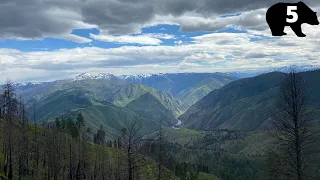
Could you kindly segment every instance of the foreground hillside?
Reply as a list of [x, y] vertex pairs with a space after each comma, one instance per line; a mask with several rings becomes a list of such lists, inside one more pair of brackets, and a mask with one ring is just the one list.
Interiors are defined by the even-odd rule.
[[[279, 86], [283, 77], [284, 73], [277, 72], [273, 72], [254, 77], [242, 79], [232, 82], [218, 90], [214, 90], [204, 97], [191, 107], [182, 115], [178, 118], [183, 122], [183, 126], [193, 129], [205, 130], [222, 129], [249, 131], [267, 128], [269, 123], [268, 120], [274, 111], [275, 99], [279, 90]], [[316, 117], [320, 117], [320, 84], [319, 80], [320, 76], [320, 70], [305, 72], [300, 73], [305, 81], [307, 86], [308, 102], [309, 108]], [[320, 121], [316, 119], [313, 123], [314, 125], [319, 127]]]
[[[10, 152], [12, 168], [12, 175], [5, 173], [3, 168], [0, 168], [0, 178], [10, 179], [10, 175], [14, 179], [23, 179], [27, 180], [40, 179], [76, 179], [79, 174], [79, 179], [104, 179], [108, 176], [108, 179], [126, 179], [127, 175], [126, 172], [126, 153], [122, 149], [114, 147], [108, 147], [88, 142], [83, 141], [79, 144], [77, 138], [71, 136], [66, 133], [59, 132], [55, 127], [47, 128], [40, 126], [35, 127], [31, 124], [23, 125], [21, 121], [14, 122], [14, 126], [10, 128], [11, 133], [16, 136], [10, 140], [10, 144], [7, 144], [8, 134], [4, 134], [5, 123], [4, 119], [0, 119], [0, 148]], [[142, 180], [147, 180], [156, 178], [157, 164], [153, 159], [141, 155], [137, 155], [141, 158], [139, 165], [135, 165], [135, 170], [134, 175], [138, 177]], [[166, 179], [176, 180], [180, 179], [171, 172], [164, 168], [165, 176]], [[0, 166], [4, 167], [8, 161], [4, 155], [5, 152], [1, 151], [0, 156]], [[28, 132], [24, 135], [24, 129]], [[78, 162], [81, 163], [79, 167]]]
[[[168, 142], [164, 145], [163, 149], [168, 158], [176, 159], [180, 163], [184, 164], [191, 174], [197, 172], [205, 172], [209, 174], [213, 174], [223, 180], [233, 179], [242, 180], [252, 180], [263, 179], [265, 175], [265, 171], [266, 167], [264, 163], [267, 150], [266, 142], [268, 142], [268, 138], [264, 132], [260, 132], [248, 133], [244, 132], [220, 130], [210, 131], [202, 131], [186, 129], [184, 128], [176, 129], [167, 128], [163, 130], [163, 139]], [[147, 139], [152, 139], [157, 138], [157, 132], [145, 137]], [[170, 163], [166, 167], [170, 168]]]

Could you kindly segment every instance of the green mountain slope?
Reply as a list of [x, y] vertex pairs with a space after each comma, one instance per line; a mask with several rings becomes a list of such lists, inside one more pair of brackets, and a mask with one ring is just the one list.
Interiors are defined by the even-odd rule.
[[[31, 117], [30, 119], [34, 119], [38, 122], [42, 122], [54, 117], [58, 116], [63, 113], [65, 113], [73, 109], [78, 108], [82, 108], [93, 105], [95, 103], [95, 99], [90, 92], [81, 88], [70, 88], [72, 89], [59, 90], [50, 94], [47, 96], [41, 99], [36, 103], [35, 108], [35, 114], [36, 116], [34, 118], [34, 113], [30, 113]], [[28, 112], [34, 112], [34, 106], [29, 106]]]
[[84, 108], [80, 108], [71, 110], [74, 116], [78, 111], [82, 113], [86, 122], [87, 126], [94, 130], [94, 132], [99, 129], [101, 124], [105, 129], [107, 134], [107, 137], [111, 139], [116, 137], [121, 133], [121, 129], [130, 127], [135, 119], [141, 126], [139, 133], [146, 134], [154, 131], [157, 129], [156, 122], [152, 119], [146, 119], [140, 116], [134, 112], [128, 109], [116, 106], [112, 104], [106, 105], [95, 105]]
[[[276, 99], [280, 84], [284, 74], [277, 72], [260, 75], [252, 78], [248, 78], [235, 81], [217, 90], [213, 91], [204, 97], [190, 108], [182, 115], [178, 118], [183, 122], [183, 127], [188, 127], [193, 129], [208, 130], [217, 129], [215, 128], [248, 131], [265, 128], [268, 124], [268, 120], [271, 115], [270, 113], [274, 111], [274, 103]], [[320, 84], [318, 80], [320, 76], [320, 71], [315, 71], [305, 72], [301, 73], [306, 82], [309, 100], [309, 108], [316, 112], [314, 109], [319, 109], [320, 103]], [[319, 121], [314, 121], [315, 125], [319, 125]]]
[[[142, 130], [143, 134], [154, 131], [158, 126], [154, 125], [159, 122], [159, 118], [161, 117], [165, 126], [170, 126], [177, 121], [175, 117], [180, 114], [186, 109], [180, 101], [174, 98], [170, 94], [160, 92], [146, 86], [129, 83], [114, 79], [105, 79], [101, 80], [62, 81], [34, 88], [30, 88], [26, 91], [19, 91], [26, 100], [29, 105], [30, 118], [35, 120], [39, 123], [54, 119], [62, 114], [73, 112], [73, 115], [79, 111], [83, 112], [88, 125], [95, 130], [101, 125], [105, 126], [108, 133], [112, 136], [118, 133], [122, 127], [126, 126], [134, 119], [139, 119], [143, 125]], [[144, 104], [152, 105], [159, 111], [154, 111], [153, 108], [147, 108]], [[36, 109], [34, 119], [33, 106], [34, 101]], [[127, 104], [132, 110], [125, 108]], [[148, 94], [149, 98], [144, 97]], [[133, 103], [135, 107], [133, 108]]]
[[238, 79], [238, 78], [225, 73], [175, 73], [173, 74], [156, 74], [148, 76], [131, 76], [124, 78], [126, 81], [131, 82], [138, 84], [142, 84], [156, 89], [163, 92], [166, 92], [179, 99], [189, 107], [204, 96], [214, 89], [217, 89], [230, 82]]
[[229, 83], [234, 80], [233, 78], [229, 77], [224, 77], [217, 78], [209, 77], [190, 87], [180, 92], [177, 96], [178, 99], [180, 100], [189, 107], [195, 103], [213, 90], [218, 89]]
[[[58, 92], [62, 93], [67, 90], [74, 89], [81, 89], [83, 93], [87, 94], [90, 98], [88, 99], [96, 99], [93, 101], [100, 102], [110, 102], [118, 106], [123, 107], [135, 99], [146, 93], [150, 93], [157, 99], [176, 116], [182, 114], [186, 109], [182, 102], [174, 98], [168, 93], [163, 93], [152, 88], [148, 87], [144, 85], [140, 85], [126, 82], [122, 80], [114, 78], [115, 79], [99, 79], [91, 80], [67, 81], [67, 80], [55, 82], [32, 88], [21, 90], [18, 89], [18, 94], [22, 95], [27, 103], [27, 104], [32, 105], [35, 101], [37, 104], [50, 96], [53, 98], [57, 98], [60, 96]], [[47, 101], [51, 100], [49, 98]]]
[[73, 82], [65, 82], [63, 87], [67, 88], [70, 87], [81, 87], [90, 91], [101, 100], [110, 102], [116, 105], [120, 106], [124, 106], [133, 100], [146, 93], [149, 92], [155, 96], [160, 102], [177, 115], [180, 114], [186, 110], [186, 107], [178, 100], [174, 98], [169, 94], [161, 92], [149, 87], [142, 85], [124, 82], [124, 81], [112, 79], [113, 80], [85, 80]]
[[183, 113], [187, 108], [184, 104], [170, 95], [171, 94], [161, 92], [149, 87], [145, 86], [145, 85], [129, 83], [129, 84], [123, 86], [110, 94], [107, 100], [107, 101], [119, 106], [125, 106], [129, 103], [143, 95], [147, 93], [151, 94], [168, 109], [176, 116], [177, 116]]
[[120, 88], [129, 83], [122, 81], [118, 80], [120, 79], [112, 78], [114, 79], [100, 79], [72, 81], [70, 80], [64, 80], [48, 83], [38, 86], [29, 88], [27, 89], [22, 89], [18, 88], [17, 90], [17, 94], [21, 94], [27, 103], [32, 103], [33, 101], [37, 101], [41, 99], [45, 98], [49, 95], [55, 92], [62, 90], [74, 88], [81, 88], [90, 91], [92, 95], [98, 96], [97, 97], [101, 100], [105, 100], [113, 91], [117, 91]]
[[147, 93], [132, 101], [125, 107], [135, 112], [141, 116], [147, 119], [151, 119], [156, 122], [158, 122], [162, 121], [162, 124], [167, 126], [171, 126], [177, 123], [177, 119], [174, 116], [170, 110], [169, 110], [150, 93]]
[[[62, 90], [55, 92], [40, 100], [36, 105], [36, 118], [37, 122], [43, 122], [54, 119], [56, 117], [66, 113], [70, 113], [75, 115], [76, 113], [81, 111], [85, 117], [86, 124], [94, 130], [98, 129], [101, 124], [106, 128], [108, 133], [114, 134], [121, 130], [121, 128], [129, 125], [132, 120], [137, 119], [143, 124], [143, 131], [146, 132], [150, 129], [151, 131], [153, 126], [147, 124], [153, 120], [147, 121], [135, 113], [127, 109], [113, 105], [113, 104], [104, 102], [104, 103], [99, 102], [96, 97], [93, 96], [91, 92], [82, 88], [72, 88], [70, 89]], [[33, 112], [33, 106], [31, 106], [28, 111]], [[34, 118], [31, 112], [31, 118]]]
[[[142, 128], [141, 131], [143, 134], [151, 132], [156, 128], [154, 125], [155, 121], [152, 119], [145, 119], [140, 116], [134, 112], [128, 109], [121, 107], [116, 106], [110, 103], [104, 102], [105, 103], [98, 102], [96, 98], [92, 96], [90, 91], [85, 90], [81, 88], [70, 88], [72, 89], [62, 90], [58, 91], [51, 94], [47, 97], [39, 101], [36, 106], [36, 116], [37, 122], [44, 122], [55, 118], [63, 114], [69, 113], [75, 116], [77, 112], [82, 112], [86, 123], [90, 128], [95, 131], [102, 125], [106, 130], [110, 137], [114, 137], [117, 133], [118, 134], [123, 127], [128, 127], [134, 119], [141, 123]], [[28, 111], [33, 112], [33, 108], [34, 107], [30, 107]], [[33, 119], [33, 114], [32, 112], [31, 118]]]

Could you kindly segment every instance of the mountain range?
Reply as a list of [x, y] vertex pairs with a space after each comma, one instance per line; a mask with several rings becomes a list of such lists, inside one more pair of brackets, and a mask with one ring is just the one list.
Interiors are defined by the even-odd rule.
[[[117, 78], [111, 79], [88, 79], [72, 81], [67, 80], [22, 88], [17, 87], [17, 93], [21, 94], [28, 106], [28, 112], [34, 111], [34, 103], [35, 105], [35, 116], [30, 112], [30, 118], [40, 123], [52, 120], [60, 115], [68, 113], [74, 115], [79, 112], [82, 112], [88, 126], [96, 130], [102, 125], [113, 135], [120, 131], [124, 127], [128, 126], [132, 120], [137, 119], [141, 122], [143, 127], [142, 131], [145, 133], [155, 130], [158, 119], [152, 116], [157, 116], [153, 109], [161, 109], [164, 113], [160, 116], [164, 118], [163, 123], [167, 125], [173, 125], [178, 121], [175, 117], [184, 112], [186, 109], [182, 102], [172, 97], [170, 94], [161, 92], [149, 87], [139, 84], [135, 84], [120, 80]], [[144, 112], [150, 112], [150, 116], [136, 109], [134, 104], [141, 104], [145, 105]], [[151, 97], [149, 101], [143, 102], [145, 94]]]
[[[142, 125], [142, 132], [147, 133], [152, 132], [158, 128], [158, 124], [169, 127], [174, 125], [178, 122], [177, 117], [186, 111], [189, 106], [208, 93], [213, 89], [219, 88], [237, 78], [234, 78], [222, 73], [211, 73], [172, 74], [162, 75], [163, 80], [156, 81], [160, 76], [139, 76], [149, 82], [159, 82], [158, 86], [154, 84], [158, 89], [153, 88], [146, 85], [148, 83], [136, 83], [126, 77], [118, 77], [111, 74], [95, 73], [83, 73], [73, 78], [43, 83], [35, 83], [15, 84], [17, 94], [22, 96], [28, 106], [29, 118], [39, 123], [50, 121], [57, 117], [68, 114], [74, 116], [81, 111], [86, 120], [86, 124], [94, 130], [97, 130], [102, 124], [112, 138], [124, 127], [129, 125], [132, 120], [137, 119]], [[173, 89], [175, 93], [171, 91], [160, 91], [161, 88], [166, 89]], [[164, 84], [168, 82], [174, 82], [166, 86], [160, 86], [159, 84]], [[177, 93], [182, 90], [181, 94]]]
[[147, 86], [151, 87], [163, 92], [167, 92], [184, 103], [185, 105], [189, 107], [210, 92], [215, 89], [220, 88], [226, 84], [239, 78], [232, 76], [225, 73], [179, 73], [175, 74], [158, 74], [150, 75], [128, 76], [122, 76], [123, 79], [130, 82], [138, 84], [143, 84]]
[[[240, 78], [227, 73], [185, 73], [163, 74], [151, 74], [124, 76], [116, 76], [111, 74], [97, 73], [83, 73], [73, 78], [42, 83], [32, 83], [16, 84], [17, 94], [21, 94], [28, 106], [29, 113], [33, 111], [35, 103], [36, 116], [30, 113], [30, 118], [38, 122], [44, 122], [66, 113], [74, 114], [82, 111], [89, 126], [98, 129], [101, 124], [113, 135], [119, 132], [124, 125], [128, 125], [133, 119], [138, 119], [146, 127], [144, 132], [150, 132], [156, 129], [158, 123], [170, 127], [178, 122], [177, 118], [182, 121], [182, 126], [187, 128], [200, 130], [225, 129], [248, 131], [262, 129], [268, 125], [268, 121], [275, 99], [283, 72], [269, 72], [268, 73], [248, 78]], [[302, 72], [306, 78], [309, 83], [309, 95], [317, 97], [317, 93], [311, 89], [317, 89], [317, 82], [313, 78], [319, 76], [318, 71]], [[285, 67], [277, 70], [287, 72], [291, 67]], [[301, 71], [316, 67], [302, 67], [298, 70]], [[312, 104], [311, 108], [317, 106]]]

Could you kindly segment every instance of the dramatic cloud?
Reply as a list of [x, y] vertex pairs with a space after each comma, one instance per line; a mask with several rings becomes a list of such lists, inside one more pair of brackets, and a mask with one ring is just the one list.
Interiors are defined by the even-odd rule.
[[[319, 56], [320, 58], [319, 43], [320, 31], [317, 27], [304, 25], [302, 30], [309, 35], [305, 38], [299, 38], [288, 28], [284, 29], [289, 35], [282, 37], [271, 37], [263, 36], [255, 31], [247, 33], [212, 33], [193, 37], [193, 44], [181, 44], [178, 46], [122, 46], [118, 48], [111, 48], [107, 49], [94, 47], [90, 47], [70, 49], [62, 49], [55, 51], [47, 51], [25, 52], [9, 49], [0, 49], [0, 70], [2, 78], [9, 77], [14, 72], [25, 72], [29, 69], [35, 69], [35, 77], [40, 72], [51, 72], [59, 70], [59, 76], [69, 73], [70, 75], [79, 72], [87, 71], [90, 69], [106, 72], [112, 72], [116, 74], [171, 72], [197, 72], [230, 71], [253, 69], [263, 69], [267, 67], [275, 67], [284, 66], [292, 64], [301, 65], [320, 65]], [[32, 74], [30, 70], [29, 76], [21, 77], [30, 79]]]
[[63, 1], [59, 0], [55, 1], [51, 1], [45, 0], [46, 1], [32, 0], [25, 1], [23, 0], [8, 0], [0, 2], [0, 37], [5, 38], [30, 39], [40, 39], [44, 37], [54, 37], [66, 39], [71, 40], [78, 42], [87, 42], [91, 40], [81, 37], [77, 37], [74, 35], [70, 35], [73, 29], [78, 28], [93, 28], [98, 26], [84, 23], [82, 15], [76, 11], [77, 3], [71, 4], [70, 5], [70, 1]]
[[203, 17], [199, 15], [193, 14], [185, 14], [184, 16], [176, 17], [171, 15], [165, 16], [155, 16], [154, 20], [152, 25], [161, 24], [167, 24], [165, 23], [180, 25], [180, 30], [185, 32], [206, 31], [215, 31], [219, 30], [226, 29], [232, 26], [236, 26], [239, 28], [245, 29], [260, 30], [264, 30], [268, 28], [265, 18], [266, 9], [258, 9], [254, 10], [242, 13], [242, 14], [237, 16], [223, 17], [216, 16], [208, 17]]
[[[80, 38], [70, 35], [73, 29], [83, 29], [95, 27], [110, 34], [117, 34], [140, 33], [142, 27], [162, 21], [164, 23], [173, 23], [181, 25], [181, 31], [211, 31], [223, 29], [230, 25], [236, 25], [254, 30], [263, 30], [266, 26], [264, 18], [265, 9], [278, 2], [277, 0], [258, 0], [254, 1], [250, 0], [227, 1], [223, 0], [203, 0], [199, 1], [191, 0], [122, 0], [74, 0], [70, 1], [62, 0], [2, 0], [0, 3], [0, 38], [34, 39], [49, 37], [64, 38], [78, 42], [90, 42], [85, 38]], [[307, 0], [304, 2], [315, 8], [320, 5], [320, 1]], [[236, 16], [224, 18], [218, 18], [222, 15], [236, 13], [244, 13], [240, 16]], [[296, 1], [287, 1], [291, 3]]]

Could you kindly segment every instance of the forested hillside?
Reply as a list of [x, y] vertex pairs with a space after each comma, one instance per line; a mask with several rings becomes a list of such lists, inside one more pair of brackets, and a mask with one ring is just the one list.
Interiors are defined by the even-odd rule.
[[[178, 118], [183, 122], [183, 126], [193, 129], [206, 130], [212, 130], [217, 128], [222, 129], [249, 131], [260, 129], [265, 129], [269, 124], [268, 120], [272, 115], [275, 110], [275, 102], [278, 94], [279, 88], [285, 74], [278, 72], [269, 73], [250, 78], [241, 79], [233, 82], [217, 90], [212, 91], [208, 95], [204, 97], [191, 107], [182, 115]], [[299, 73], [306, 82], [308, 98], [308, 106], [310, 110], [315, 116], [320, 117], [319, 109], [320, 105], [320, 84], [318, 80], [320, 76], [320, 70], [314, 70], [316, 71], [303, 72]], [[314, 120], [313, 125], [319, 127], [320, 120]]]

